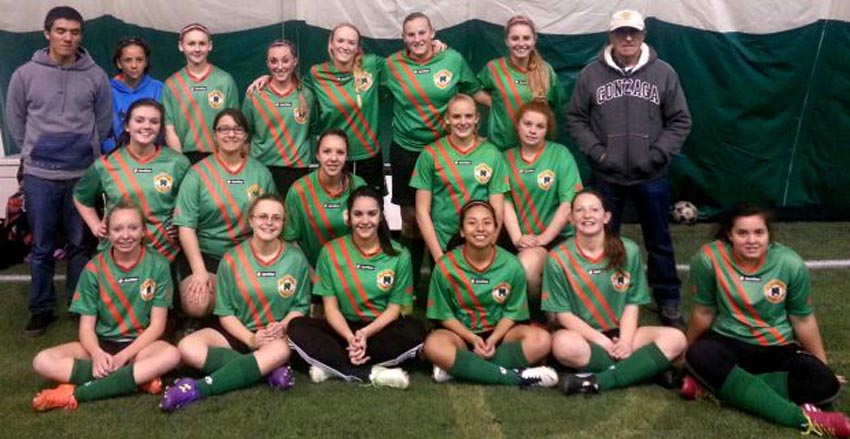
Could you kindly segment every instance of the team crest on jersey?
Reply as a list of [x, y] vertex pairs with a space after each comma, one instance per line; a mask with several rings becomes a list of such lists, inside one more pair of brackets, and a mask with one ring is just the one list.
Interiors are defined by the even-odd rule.
[[208, 93], [208, 103], [211, 108], [217, 110], [221, 108], [224, 104], [225, 98], [223, 93], [219, 90], [214, 90]]
[[377, 285], [380, 290], [385, 292], [390, 290], [394, 283], [394, 271], [390, 269], [381, 271], [377, 275]]
[[611, 279], [611, 283], [615, 290], [620, 293], [624, 292], [628, 289], [630, 285], [631, 277], [629, 273], [624, 271], [619, 271], [612, 274]]
[[371, 73], [364, 71], [361, 77], [355, 81], [355, 89], [357, 93], [363, 93], [367, 91], [372, 87], [373, 83], [373, 77]]
[[475, 178], [480, 184], [487, 184], [490, 180], [492, 176], [492, 168], [485, 163], [481, 163], [474, 168]]
[[510, 295], [511, 291], [511, 285], [506, 282], [502, 282], [497, 285], [491, 292], [493, 298], [496, 303], [503, 304], [507, 300]]
[[155, 190], [160, 193], [166, 193], [171, 191], [173, 186], [173, 180], [172, 176], [165, 172], [157, 174], [154, 178], [154, 182]]
[[156, 287], [156, 284], [154, 280], [149, 278], [142, 283], [140, 287], [140, 296], [143, 301], [150, 301], [154, 296], [155, 291]]
[[302, 125], [306, 123], [308, 119], [308, 114], [309, 114], [307, 110], [303, 110], [299, 107], [295, 107], [293, 111], [293, 114], [295, 122]]
[[775, 279], [766, 283], [763, 289], [766, 300], [771, 303], [776, 304], [783, 302], [786, 296], [787, 288], [786, 284], [780, 280]]
[[555, 175], [553, 171], [547, 169], [541, 172], [537, 176], [537, 183], [539, 188], [545, 191], [549, 190], [553, 183], [555, 178]]
[[277, 281], [277, 286], [278, 292], [282, 298], [288, 298], [292, 297], [295, 293], [297, 285], [297, 281], [292, 275], [286, 275]]
[[248, 187], [247, 191], [246, 192], [249, 199], [250, 200], [252, 200], [263, 194], [263, 191], [258, 184], [255, 183]]
[[434, 74], [434, 80], [435, 86], [440, 89], [444, 89], [449, 86], [453, 77], [453, 74], [450, 70], [443, 69]]

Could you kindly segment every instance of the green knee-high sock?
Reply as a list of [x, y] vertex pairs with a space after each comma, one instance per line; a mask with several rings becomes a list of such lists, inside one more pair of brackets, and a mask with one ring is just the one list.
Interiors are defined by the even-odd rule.
[[92, 361], [87, 359], [75, 359], [73, 365], [69, 381], [71, 384], [80, 385], [95, 379], [92, 373]]
[[210, 347], [208, 350], [207, 356], [201, 370], [204, 374], [208, 375], [213, 373], [241, 355], [240, 353], [232, 349], [217, 347]]
[[800, 428], [807, 425], [807, 420], [801, 409], [796, 405], [780, 396], [776, 391], [762, 380], [738, 367], [734, 367], [719, 390], [718, 395], [721, 399], [738, 408], [775, 423], [789, 427]]
[[786, 400], [790, 400], [790, 395], [788, 387], [788, 372], [781, 371], [783, 372], [776, 372], [757, 374], [756, 377], [762, 380], [774, 390], [778, 394]]
[[74, 391], [74, 396], [78, 402], [82, 402], [98, 400], [123, 395], [131, 394], [135, 392], [137, 387], [133, 373], [133, 364], [121, 368], [104, 378], [90, 381], [85, 384], [77, 386]]
[[470, 351], [461, 350], [457, 351], [454, 364], [448, 372], [454, 377], [466, 381], [483, 384], [496, 384], [519, 385], [521, 382], [521, 378], [515, 371], [492, 363], [479, 357]]
[[602, 372], [597, 375], [597, 381], [600, 390], [605, 390], [622, 387], [651, 378], [659, 373], [669, 367], [670, 363], [655, 343], [651, 343], [636, 350], [626, 359], [617, 363], [612, 367]]
[[588, 364], [582, 368], [579, 369], [584, 372], [590, 372], [597, 373], [605, 371], [615, 364], [614, 360], [610, 357], [605, 349], [594, 343], [590, 343], [591, 355]]
[[521, 342], [517, 341], [503, 342], [496, 350], [489, 362], [503, 367], [513, 369], [520, 368], [524, 368], [529, 366], [528, 362], [523, 353]]
[[211, 395], [221, 394], [253, 385], [263, 377], [256, 359], [253, 354], [244, 354], [232, 360], [215, 372], [198, 381], [198, 390], [203, 397]]

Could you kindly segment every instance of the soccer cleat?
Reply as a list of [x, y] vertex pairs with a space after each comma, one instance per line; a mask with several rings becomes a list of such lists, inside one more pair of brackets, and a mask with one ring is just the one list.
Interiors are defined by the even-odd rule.
[[435, 383], [443, 383], [454, 379], [454, 377], [450, 375], [447, 371], [435, 365], [433, 368], [433, 372], [432, 376]]
[[541, 366], [537, 367], [527, 368], [520, 372], [520, 376], [522, 379], [521, 387], [555, 387], [558, 383], [558, 377], [557, 373], [553, 368], [546, 366]]
[[176, 380], [173, 384], [167, 387], [160, 402], [160, 409], [165, 412], [171, 412], [195, 402], [201, 399], [201, 395], [197, 388], [197, 381], [189, 378], [181, 378]]
[[705, 389], [696, 379], [689, 375], [685, 375], [683, 379], [682, 385], [679, 391], [681, 397], [687, 400], [700, 400], [707, 397], [708, 393]]
[[270, 387], [281, 390], [287, 390], [293, 387], [295, 383], [295, 380], [293, 372], [289, 365], [285, 365], [272, 370], [267, 376], [267, 381]]
[[850, 420], [843, 413], [837, 412], [825, 412], [809, 404], [804, 404], [801, 408], [808, 421], [807, 425], [803, 427], [803, 434], [815, 434], [819, 436], [829, 436], [843, 438], [850, 437]]
[[162, 393], [163, 389], [162, 382], [161, 378], [157, 377], [149, 381], [138, 386], [138, 390], [149, 394], [156, 395]]
[[310, 378], [313, 383], [320, 383], [325, 381], [331, 377], [326, 370], [320, 366], [312, 365], [309, 370], [309, 374]]
[[42, 390], [36, 394], [32, 401], [32, 408], [37, 411], [45, 411], [55, 409], [59, 409], [72, 410], [77, 408], [78, 404], [74, 396], [75, 385], [69, 384], [61, 384], [54, 388]]
[[409, 385], [409, 376], [402, 368], [388, 368], [381, 366], [373, 366], [369, 378], [372, 384], [376, 386], [395, 388], [405, 390]]
[[596, 375], [591, 373], [581, 373], [577, 374], [565, 374], [561, 386], [562, 393], [566, 395], [570, 395], [578, 393], [587, 394], [595, 394], [599, 393], [599, 387], [597, 383]]

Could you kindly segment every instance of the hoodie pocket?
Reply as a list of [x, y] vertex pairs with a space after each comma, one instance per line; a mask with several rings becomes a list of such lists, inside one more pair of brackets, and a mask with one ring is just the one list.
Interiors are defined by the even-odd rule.
[[643, 177], [651, 175], [655, 168], [651, 151], [650, 143], [648, 134], [631, 134], [628, 136], [629, 142], [628, 152], [629, 176]]

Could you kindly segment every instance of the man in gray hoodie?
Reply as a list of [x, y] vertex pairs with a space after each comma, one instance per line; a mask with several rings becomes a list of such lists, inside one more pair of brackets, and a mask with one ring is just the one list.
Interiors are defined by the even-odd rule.
[[611, 225], [614, 231], [619, 231], [624, 204], [629, 199], [635, 202], [648, 255], [647, 277], [655, 300], [660, 307], [662, 324], [685, 329], [680, 310], [680, 281], [677, 275], [668, 224], [670, 197], [667, 172], [672, 156], [679, 152], [691, 128], [691, 119], [684, 94], [677, 75], [670, 65], [658, 59], [654, 50], [644, 43], [645, 25], [640, 13], [630, 10], [620, 10], [613, 15], [609, 28], [609, 42], [598, 58], [582, 70], [574, 88], [567, 114], [569, 131], [583, 153], [587, 154], [592, 170], [592, 187], [601, 193], [612, 213]]
[[72, 7], [60, 6], [50, 10], [45, 19], [44, 34], [49, 43], [47, 48], [35, 52], [31, 60], [16, 70], [11, 78], [7, 95], [6, 120], [12, 137], [21, 150], [24, 176], [23, 182], [28, 218], [33, 235], [33, 249], [30, 257], [32, 281], [30, 285], [29, 304], [30, 318], [25, 330], [27, 335], [37, 336], [42, 334], [53, 320], [56, 298], [53, 282], [55, 268], [53, 257], [58, 232], [62, 226], [68, 245], [68, 262], [66, 283], [67, 303], [71, 300], [78, 278], [88, 259], [84, 243], [85, 227], [73, 204], [72, 193], [77, 181], [100, 153], [100, 140], [107, 136], [111, 128], [112, 106], [111, 93], [107, 75], [80, 45], [83, 34], [83, 17]]

